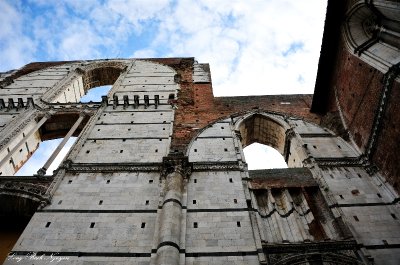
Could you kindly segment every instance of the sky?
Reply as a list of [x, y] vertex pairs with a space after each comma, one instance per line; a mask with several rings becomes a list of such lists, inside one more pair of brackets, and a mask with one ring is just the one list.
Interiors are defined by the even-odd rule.
[[313, 94], [321, 43], [327, 2], [322, 0], [140, 0], [0, 0], [0, 8], [3, 12], [0, 18], [0, 72], [19, 68], [28, 63], [38, 61], [80, 60], [112, 58], [181, 57], [195, 57], [198, 62], [210, 64], [214, 92], [215, 96], [261, 95], [272, 94]]

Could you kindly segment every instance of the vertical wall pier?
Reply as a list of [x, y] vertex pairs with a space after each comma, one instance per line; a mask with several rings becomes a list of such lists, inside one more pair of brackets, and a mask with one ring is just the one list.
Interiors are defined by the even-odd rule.
[[11, 151], [0, 161], [0, 167], [4, 165], [4, 163], [8, 161], [11, 157], [22, 145], [26, 143], [26, 142], [29, 138], [32, 135], [48, 120], [51, 116], [51, 115], [47, 113], [36, 125], [35, 127], [30, 130], [28, 134], [23, 137], [24, 138], [20, 140], [17, 145], [15, 145]]
[[162, 174], [163, 190], [161, 194], [162, 200], [160, 201], [158, 215], [158, 228], [155, 232], [155, 240], [152, 253], [156, 253], [156, 255], [152, 255], [152, 259], [151, 264], [159, 265], [162, 264], [180, 264], [180, 252], [185, 249], [181, 240], [183, 231], [181, 231], [186, 224], [181, 222], [184, 218], [183, 210], [185, 202], [184, 193], [185, 195], [185, 179], [190, 173], [190, 169], [187, 157], [181, 155], [177, 156], [169, 156], [163, 158], [163, 167]]
[[164, 192], [163, 190], [164, 197], [162, 203], [160, 214], [159, 232], [155, 264], [179, 264], [179, 259], [181, 226], [182, 206], [182, 199], [184, 180], [183, 176], [179, 171], [175, 171], [165, 176]]

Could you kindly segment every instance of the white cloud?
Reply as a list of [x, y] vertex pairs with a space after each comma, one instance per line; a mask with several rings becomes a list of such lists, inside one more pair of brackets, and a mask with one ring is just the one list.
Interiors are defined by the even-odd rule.
[[33, 44], [30, 38], [24, 34], [22, 27], [23, 19], [17, 7], [11, 5], [4, 1], [0, 1], [0, 10], [2, 10], [2, 14], [0, 17], [0, 23], [1, 27], [0, 32], [0, 71], [7, 71], [16, 68], [18, 68], [29, 62], [33, 58], [33, 54], [35, 49], [35, 44]]
[[156, 51], [155, 51], [151, 49], [141, 49], [143, 50], [138, 50], [134, 52], [134, 54], [130, 57], [137, 58], [152, 58], [156, 57]]
[[[5, 45], [6, 58], [10, 58], [11, 65], [17, 65], [28, 61], [40, 51], [44, 53], [44, 60], [61, 60], [88, 59], [117, 56], [152, 57], [167, 57], [194, 56], [198, 61], [210, 63], [212, 72], [214, 94], [218, 96], [228, 95], [301, 93], [312, 93], [316, 74], [326, 5], [326, 1], [310, 0], [306, 4], [298, 1], [226, 0], [213, 1], [180, 0], [130, 1], [126, 0], [86, 1], [71, 0], [54, 2], [34, 1], [42, 7], [46, 7], [42, 13], [31, 18], [8, 3], [1, 3], [7, 15], [0, 18], [2, 25], [0, 36], [7, 36], [9, 45]], [[28, 21], [33, 28], [31, 39], [21, 28], [21, 24], [27, 25]], [[303, 43], [302, 48], [285, 54], [295, 43]], [[16, 18], [27, 17], [25, 22]], [[2, 69], [6, 70], [7, 65], [2, 65]]]

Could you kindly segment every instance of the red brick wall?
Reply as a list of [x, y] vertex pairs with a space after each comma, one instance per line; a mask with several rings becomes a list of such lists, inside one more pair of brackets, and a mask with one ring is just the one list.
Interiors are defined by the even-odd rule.
[[[196, 84], [192, 83], [192, 67], [174, 67], [182, 77], [181, 86], [181, 90], [178, 97], [177, 104], [178, 109], [176, 110], [172, 141], [172, 149], [184, 152], [187, 146], [198, 130], [217, 120], [228, 117], [233, 114], [242, 113], [257, 108], [268, 111], [283, 113], [293, 116], [302, 117], [308, 121], [320, 123], [320, 116], [310, 112], [310, 108], [312, 95], [281, 95], [259, 96], [225, 97], [214, 98], [211, 84]], [[281, 104], [281, 102], [290, 102], [290, 104]]]
[[395, 83], [392, 89], [384, 119], [381, 133], [377, 143], [378, 147], [373, 155], [373, 161], [378, 167], [395, 189], [400, 193], [400, 164], [398, 160], [400, 156], [400, 106], [400, 83]]
[[[380, 95], [383, 89], [383, 82], [384, 74], [362, 61], [355, 55], [349, 52], [342, 39], [338, 47], [339, 50], [334, 63], [335, 64], [334, 71], [328, 85], [330, 90], [328, 108], [328, 114], [338, 111], [334, 91], [336, 91], [344, 119], [347, 126], [357, 145], [364, 151], [368, 143], [374, 121], [375, 115], [379, 107]], [[372, 162], [382, 171], [380, 171], [390, 183], [394, 186], [397, 191], [400, 191], [399, 184], [400, 178], [399, 174], [400, 170], [400, 164], [396, 161], [400, 154], [400, 127], [400, 103], [400, 84], [395, 82], [394, 86], [389, 97], [389, 103], [384, 116], [383, 128], [380, 132], [377, 142], [377, 147], [372, 157]]]
[[[375, 113], [378, 107], [380, 94], [382, 89], [382, 82], [383, 74], [362, 61], [356, 56], [350, 54], [342, 42], [337, 58], [335, 69], [331, 83], [331, 91], [336, 91], [342, 113], [346, 124], [357, 145], [363, 150], [367, 144], [374, 120]], [[335, 94], [331, 92], [329, 104], [329, 111], [333, 111], [337, 110]]]

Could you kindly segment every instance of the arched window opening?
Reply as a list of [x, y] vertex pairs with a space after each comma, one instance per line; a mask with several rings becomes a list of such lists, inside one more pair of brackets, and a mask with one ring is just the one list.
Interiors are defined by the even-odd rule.
[[239, 130], [245, 159], [249, 170], [259, 169], [282, 168], [288, 168], [284, 158], [285, 146], [285, 137], [286, 139], [285, 130], [281, 124], [269, 117], [259, 114], [255, 114], [245, 119], [240, 125]]
[[78, 68], [80, 70], [75, 70], [80, 74], [76, 78], [59, 93], [52, 102], [55, 103], [79, 103], [77, 102], [86, 103], [91, 101], [94, 102], [101, 102], [101, 96], [106, 95], [116, 81], [119, 77], [124, 68], [121, 66], [111, 67], [94, 65], [90, 66], [85, 70]]
[[110, 90], [111, 90], [112, 86], [111, 85], [107, 85], [105, 86], [101, 86], [93, 88], [87, 91], [86, 95], [82, 96], [80, 100], [81, 103], [96, 102], [100, 102], [102, 98], [100, 97], [107, 95]]
[[269, 146], [257, 143], [253, 143], [244, 148], [243, 150], [248, 168], [250, 170], [263, 169], [284, 168], [288, 167], [283, 157], [278, 151], [273, 148]]

